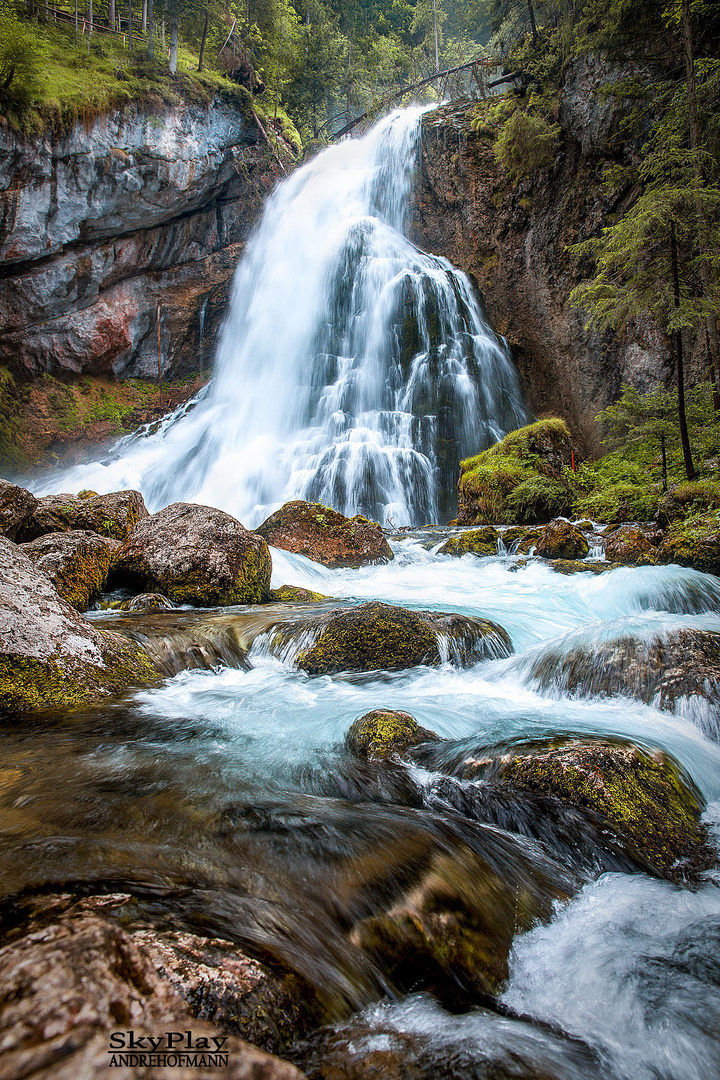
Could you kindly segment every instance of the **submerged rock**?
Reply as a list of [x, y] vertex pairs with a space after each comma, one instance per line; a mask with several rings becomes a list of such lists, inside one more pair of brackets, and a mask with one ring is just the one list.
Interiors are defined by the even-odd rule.
[[80, 495], [64, 494], [49, 495], [39, 500], [33, 512], [21, 529], [18, 538], [20, 542], [30, 542], [43, 534], [79, 530], [85, 530], [97, 533], [103, 536], [122, 541], [127, 539], [138, 522], [149, 517], [142, 495], [138, 491], [126, 490], [103, 495], [87, 494]]
[[272, 546], [303, 555], [330, 568], [353, 567], [387, 562], [393, 559], [393, 553], [379, 525], [359, 515], [349, 518], [321, 504], [297, 500], [288, 503], [265, 520], [255, 531]]
[[270, 602], [279, 602], [283, 603], [296, 602], [317, 602], [329, 599], [330, 598], [318, 592], [301, 587], [288, 585], [283, 585], [278, 588], [270, 591], [269, 598]]
[[276, 623], [268, 632], [268, 645], [272, 654], [292, 659], [298, 667], [313, 675], [350, 671], [397, 670], [424, 664], [436, 665], [450, 658], [462, 664], [488, 657], [508, 656], [512, 651], [511, 640], [503, 628], [487, 620], [466, 616], [433, 612], [416, 612], [374, 601], [353, 607], [335, 609], [299, 622]]
[[625, 740], [586, 738], [559, 743], [553, 742], [516, 746], [496, 757], [487, 756], [480, 760], [467, 759], [466, 777], [506, 782], [516, 789], [553, 796], [563, 802], [598, 815], [629, 841], [658, 873], [683, 880], [715, 864], [717, 857], [708, 844], [706, 827], [700, 821], [703, 805], [702, 798], [692, 782], [673, 758], [659, 750], [649, 751]]
[[61, 597], [80, 611], [85, 611], [105, 588], [114, 553], [120, 545], [118, 541], [111, 540], [89, 531], [73, 530], [66, 532], [49, 533], [19, 546], [26, 556], [51, 579]]
[[122, 601], [119, 605], [119, 610], [135, 612], [147, 612], [161, 610], [173, 610], [178, 606], [166, 597], [158, 593], [142, 593], [125, 601]]
[[609, 534], [605, 533], [605, 557], [610, 562], [626, 566], [647, 565], [654, 565], [657, 561], [657, 544], [653, 544], [641, 529], [635, 526], [626, 525], [614, 530]]
[[535, 528], [519, 526], [513, 526], [501, 532], [501, 538], [507, 551], [513, 554], [519, 554], [526, 555], [532, 552], [543, 534], [541, 528]]
[[487, 526], [481, 529], [464, 531], [461, 535], [449, 538], [438, 551], [438, 554], [461, 556], [467, 553], [472, 553], [483, 556], [492, 556], [498, 554], [498, 540], [501, 536], [496, 529], [491, 526]]
[[114, 583], [145, 591], [161, 593], [176, 603], [203, 606], [262, 603], [268, 600], [271, 571], [269, 548], [263, 539], [244, 528], [238, 520], [219, 510], [195, 504], [175, 503], [141, 522], [116, 555], [112, 575]]
[[[58, 897], [58, 914], [49, 913], [39, 926], [13, 931], [12, 940], [0, 950], [0, 1039], [3, 1049], [3, 1068], [6, 1076], [90, 1080], [108, 1076], [110, 1035], [115, 1032], [163, 1038], [159, 1050], [168, 1051], [166, 1031], [191, 1033], [194, 1044], [211, 1053], [218, 1045], [229, 1053], [228, 1065], [220, 1074], [232, 1080], [302, 1080], [303, 1074], [292, 1065], [226, 1033], [230, 1025], [219, 1026], [196, 1020], [179, 990], [191, 977], [186, 968], [180, 976], [173, 970], [167, 978], [158, 973], [158, 948], [172, 969], [173, 946], [150, 945], [146, 936], [130, 934], [102, 911], [112, 904], [113, 897], [100, 897], [97, 906], [87, 901], [75, 911], [62, 911], [66, 897]], [[217, 1068], [178, 1066], [177, 1060], [170, 1071], [179, 1080], [207, 1080], [219, 1074]], [[135, 1062], [119, 1071], [123, 1077], [165, 1077], [168, 1069]], [[223, 972], [230, 986], [242, 984], [241, 970]], [[197, 961], [195, 978], [202, 979]], [[179, 948], [182, 935], [174, 935]], [[239, 958], [238, 969], [246, 958]]]
[[159, 672], [167, 676], [173, 676], [184, 670], [211, 670], [221, 667], [249, 670], [251, 666], [247, 658], [249, 641], [241, 620], [223, 612], [204, 612], [182, 611], [176, 613], [150, 608], [151, 618], [143, 619], [140, 611], [135, 611], [126, 618], [114, 618], [111, 624], [116, 631], [141, 645]]
[[375, 759], [388, 757], [393, 754], [428, 741], [438, 740], [438, 736], [433, 732], [420, 726], [410, 714], [400, 711], [378, 709], [365, 714], [354, 721], [346, 735], [346, 746], [356, 755]]
[[554, 521], [546, 526], [537, 542], [534, 553], [538, 556], [550, 559], [583, 559], [589, 553], [589, 544], [582, 531], [566, 521]]
[[11, 540], [15, 540], [22, 529], [37, 507], [39, 501], [29, 491], [6, 480], [0, 478], [0, 533]]
[[549, 645], [529, 662], [530, 677], [538, 688], [586, 696], [627, 694], [667, 711], [684, 711], [687, 698], [703, 705], [695, 711], [697, 722], [709, 736], [720, 739], [720, 632], [695, 629], [679, 629], [651, 639], [626, 636], [609, 641], [593, 642], [591, 651], [583, 641], [574, 648]]
[[91, 703], [136, 684], [146, 683], [158, 677], [158, 673], [141, 647], [116, 634], [98, 630], [60, 597], [48, 577], [32, 563], [19, 547], [0, 537], [0, 630], [2, 634], [0, 653], [0, 713], [6, 713], [41, 708], [59, 708]]

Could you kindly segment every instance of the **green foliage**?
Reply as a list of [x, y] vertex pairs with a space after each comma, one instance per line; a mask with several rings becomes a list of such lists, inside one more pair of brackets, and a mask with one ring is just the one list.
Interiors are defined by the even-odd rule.
[[543, 523], [561, 515], [566, 515], [570, 510], [570, 494], [567, 484], [549, 477], [538, 475], [525, 480], [508, 494], [503, 516], [507, 523], [522, 522], [529, 524]]
[[40, 56], [32, 33], [11, 13], [1, 13], [0, 18], [0, 112], [16, 119], [31, 106], [40, 89]]
[[536, 116], [517, 108], [501, 129], [495, 144], [495, 153], [512, 179], [516, 180], [533, 175], [553, 161], [559, 142], [559, 125], [549, 123], [541, 116]]

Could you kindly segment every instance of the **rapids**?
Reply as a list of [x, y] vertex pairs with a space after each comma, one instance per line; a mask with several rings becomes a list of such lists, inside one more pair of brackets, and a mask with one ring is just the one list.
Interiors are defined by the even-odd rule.
[[[509, 556], [455, 558], [436, 554], [442, 535], [428, 547], [421, 531], [392, 541], [394, 562], [358, 570], [328, 570], [300, 556], [273, 550], [275, 581], [308, 585], [351, 605], [371, 597], [420, 609], [457, 610], [497, 620], [512, 635], [515, 656], [476, 664], [312, 678], [266, 653], [261, 636], [271, 617], [301, 617], [314, 608], [299, 604], [134, 616], [99, 610], [91, 616], [108, 629], [134, 619], [145, 632], [182, 618], [220, 620], [242, 645], [250, 665], [185, 671], [110, 707], [3, 730], [2, 847], [5, 892], [75, 880], [88, 888], [128, 888], [179, 923], [229, 938], [293, 966], [319, 990], [336, 1024], [296, 1054], [302, 1063], [366, 1054], [402, 1054], [410, 1077], [427, 1080], [498, 1076], [625, 1080], [710, 1080], [718, 1075], [720, 882], [710, 877], [695, 892], [646, 876], [624, 851], [574, 813], [537, 817], [532, 804], [493, 804], [480, 782], [461, 779], [456, 763], [495, 745], [566, 732], [625, 736], [674, 754], [711, 804], [720, 799], [720, 745], [690, 719], [620, 696], [575, 697], [534, 684], [528, 659], [542, 648], [573, 649], [580, 633], [589, 651], [621, 625], [642, 637], [686, 626], [720, 630], [717, 579], [675, 566], [565, 576]], [[556, 911], [551, 920], [515, 937], [507, 982], [495, 1010], [453, 1000], [450, 1011], [427, 994], [394, 997], [386, 970], [360, 949], [346, 927], [383, 904], [417, 863], [441, 855], [461, 864], [471, 855], [498, 868], [511, 889], [522, 889]], [[406, 710], [444, 739], [423, 763], [376, 766], [356, 762], [342, 745], [353, 718], [380, 705]]]

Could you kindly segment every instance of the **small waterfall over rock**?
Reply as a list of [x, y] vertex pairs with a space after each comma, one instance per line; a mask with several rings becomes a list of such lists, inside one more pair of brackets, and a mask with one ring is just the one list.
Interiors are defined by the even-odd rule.
[[111, 461], [74, 470], [61, 481], [102, 491], [124, 486], [140, 487], [153, 510], [181, 498], [223, 507], [253, 526], [286, 499], [305, 498], [398, 526], [452, 517], [458, 462], [525, 422], [517, 377], [506, 349], [486, 324], [472, 283], [446, 260], [418, 250], [404, 233], [418, 159], [421, 107], [397, 111], [379, 122], [367, 136], [328, 148], [277, 188], [236, 272], [231, 309], [219, 346], [214, 383], [197, 408], [149, 437], [124, 441]]

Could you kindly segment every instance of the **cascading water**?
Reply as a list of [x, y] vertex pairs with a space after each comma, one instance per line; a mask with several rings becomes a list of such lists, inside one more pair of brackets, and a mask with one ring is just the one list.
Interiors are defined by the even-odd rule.
[[192, 411], [184, 410], [153, 435], [122, 440], [111, 460], [80, 467], [39, 486], [41, 493], [85, 487], [101, 492], [132, 486], [141, 490], [152, 510], [177, 500], [192, 500], [224, 508], [252, 526], [287, 499], [303, 497], [399, 526], [450, 518], [459, 459], [494, 442], [525, 421], [517, 377], [506, 349], [487, 326], [470, 280], [445, 260], [419, 251], [404, 234], [418, 151], [421, 107], [396, 112], [379, 122], [367, 136], [328, 149], [278, 187], [236, 273], [230, 314], [222, 336], [213, 384]]

